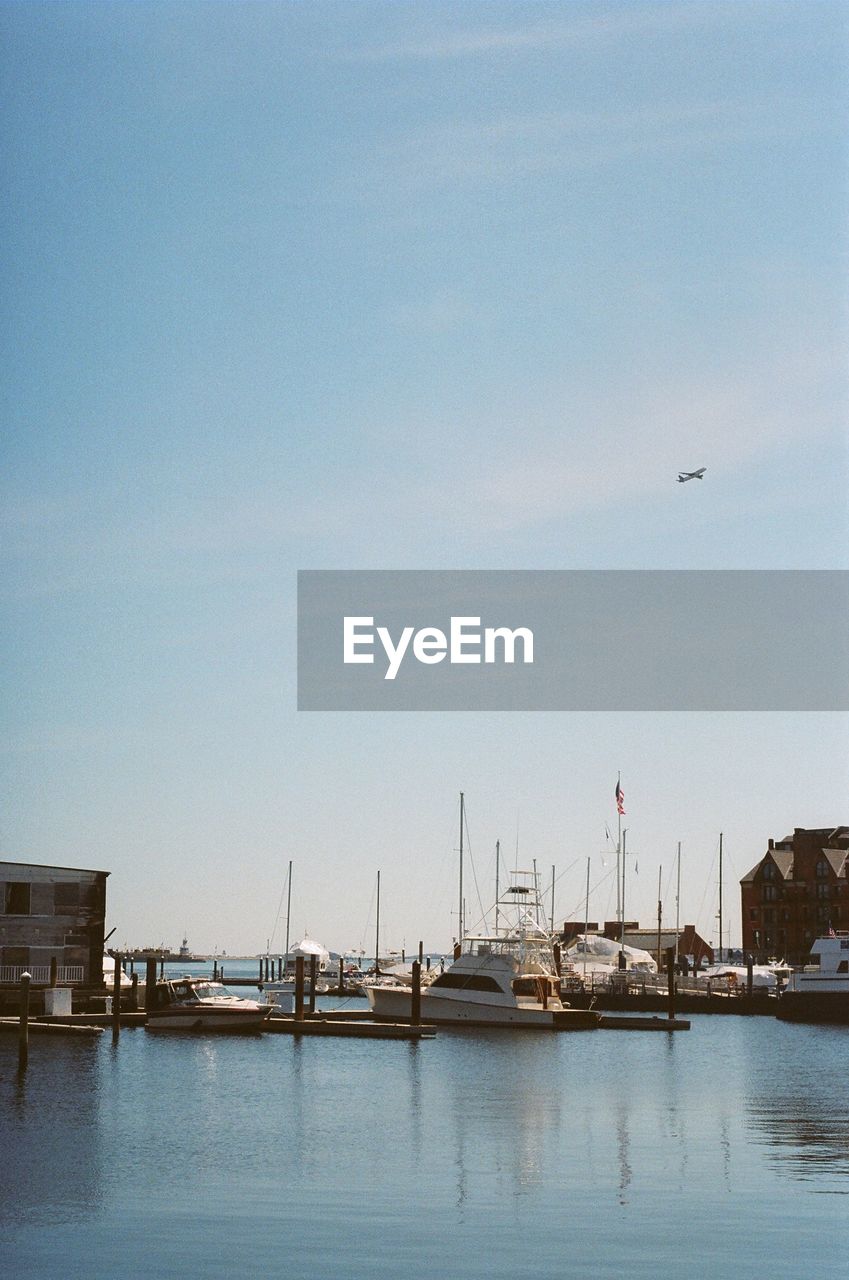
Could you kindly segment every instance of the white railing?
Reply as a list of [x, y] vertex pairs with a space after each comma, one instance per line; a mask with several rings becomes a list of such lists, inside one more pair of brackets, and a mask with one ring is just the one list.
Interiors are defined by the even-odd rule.
[[[23, 973], [29, 972], [33, 985], [49, 985], [51, 980], [51, 965], [43, 965], [31, 966], [21, 965], [11, 966], [0, 966], [0, 985], [18, 985]], [[84, 982], [84, 965], [75, 966], [57, 966], [56, 975], [57, 984], [66, 985]]]

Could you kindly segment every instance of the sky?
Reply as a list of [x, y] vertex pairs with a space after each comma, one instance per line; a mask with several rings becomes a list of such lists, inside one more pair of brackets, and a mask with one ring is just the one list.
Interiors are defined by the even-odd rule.
[[[511, 864], [555, 871], [555, 919], [583, 918], [588, 857], [591, 919], [610, 918], [616, 907], [610, 857], [618, 773], [626, 796], [628, 917], [655, 922], [659, 871], [665, 921], [675, 919], [673, 864], [682, 841], [681, 917], [717, 942], [718, 838], [723, 831], [725, 945], [740, 942], [738, 879], [762, 856], [768, 836], [849, 822], [849, 722], [844, 714], [299, 713], [296, 709], [296, 576], [298, 569], [847, 569], [847, 3], [537, 3], [1, 3], [2, 115], [2, 708], [0, 858], [109, 870], [108, 924], [118, 945], [167, 945], [250, 954], [284, 946], [280, 899], [292, 860], [292, 937], [309, 932], [337, 951], [372, 947], [377, 870], [381, 872], [381, 947], [446, 949], [457, 932], [458, 792], [465, 792], [472, 856], [465, 876], [469, 924], [493, 898], [495, 840]], [[678, 486], [677, 471], [704, 466], [705, 480]]]

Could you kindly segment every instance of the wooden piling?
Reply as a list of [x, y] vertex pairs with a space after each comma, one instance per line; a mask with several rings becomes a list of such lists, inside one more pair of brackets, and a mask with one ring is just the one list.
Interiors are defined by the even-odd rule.
[[146, 965], [145, 990], [145, 1007], [148, 1012], [155, 1008], [155, 991], [157, 976], [157, 963], [155, 958], [146, 958]]
[[422, 965], [424, 960], [423, 946], [423, 942], [421, 939], [418, 944], [418, 961], [420, 966]]
[[[139, 1007], [138, 984], [138, 974], [133, 971], [131, 979], [132, 986], [131, 991], [131, 1007], [133, 1011], [138, 1011]], [[131, 968], [133, 967], [131, 961]]]
[[301, 955], [296, 956], [295, 969], [295, 1009], [294, 1016], [297, 1021], [302, 1021], [304, 1016], [304, 957]]
[[411, 1014], [410, 1021], [412, 1026], [419, 1026], [421, 1022], [421, 964], [419, 960], [412, 963], [412, 983], [411, 1006]]
[[113, 1035], [117, 1036], [120, 1031], [121, 996], [122, 959], [122, 955], [116, 954], [114, 960], [112, 1011], [112, 1025]]
[[51, 958], [50, 965], [50, 972], [49, 983], [50, 987], [55, 988], [58, 984], [58, 962], [55, 956]]
[[218, 980], [218, 962], [216, 958], [213, 962], [213, 980], [216, 981]]
[[675, 973], [674, 966], [675, 948], [667, 948], [666, 953], [667, 979], [668, 1007], [668, 1017], [670, 1021], [674, 1021], [675, 1017]]
[[[264, 981], [263, 962], [262, 956], [259, 959], [259, 966], [258, 981], [261, 985]], [[267, 978], [267, 962], [266, 965], [266, 969], [265, 978]]]
[[316, 986], [317, 964], [317, 957], [313, 954], [310, 958], [310, 972], [309, 995], [309, 1013], [314, 1013], [316, 1004]]
[[746, 958], [746, 967], [747, 971], [746, 982], [746, 994], [749, 1000], [751, 1001], [753, 994], [753, 960], [750, 954]]
[[31, 976], [29, 972], [23, 972], [20, 979], [20, 1014], [19, 1037], [19, 1054], [18, 1061], [19, 1069], [26, 1069], [28, 1061], [28, 1034], [29, 1012], [30, 988]]
[[345, 994], [344, 969], [344, 960], [340, 957], [338, 972], [338, 993], [340, 996]]

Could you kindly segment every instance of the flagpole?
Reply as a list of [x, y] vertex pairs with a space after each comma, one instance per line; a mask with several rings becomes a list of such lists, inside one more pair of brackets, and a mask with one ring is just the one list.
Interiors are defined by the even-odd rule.
[[625, 875], [626, 858], [625, 845], [627, 829], [622, 832], [622, 910], [621, 933], [620, 944], [621, 948], [622, 968], [626, 968], [625, 955]]

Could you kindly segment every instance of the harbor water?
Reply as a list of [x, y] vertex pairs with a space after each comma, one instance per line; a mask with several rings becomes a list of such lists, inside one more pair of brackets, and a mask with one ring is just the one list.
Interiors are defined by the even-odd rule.
[[785, 1025], [771, 1018], [701, 1016], [684, 1033], [440, 1031], [435, 1039], [418, 1043], [276, 1036], [224, 1038], [156, 1035], [137, 1028], [88, 1040], [33, 1036], [26, 1073], [18, 1073], [16, 1037], [0, 1038], [0, 1270], [5, 1275], [50, 1280], [181, 1277], [285, 1277], [289, 1280], [425, 1280], [458, 1277], [664, 1277], [685, 1267], [688, 1275], [781, 1280], [836, 1271], [849, 1254], [849, 1108], [845, 1087], [849, 1029]]

